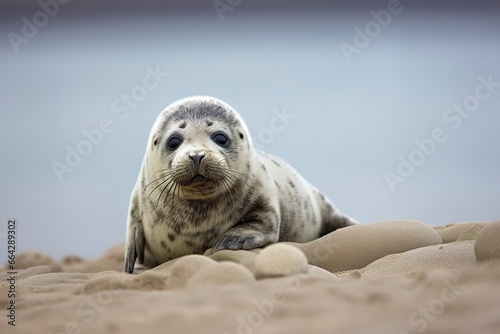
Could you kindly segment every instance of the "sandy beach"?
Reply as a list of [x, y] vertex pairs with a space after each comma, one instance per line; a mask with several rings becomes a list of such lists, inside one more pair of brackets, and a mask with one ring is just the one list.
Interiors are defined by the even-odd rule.
[[76, 255], [69, 255], [62, 259], [55, 259], [36, 251], [17, 254], [14, 281], [6, 265], [0, 273], [0, 304], [2, 311], [2, 333], [297, 333], [500, 333], [500, 222], [468, 222], [436, 227], [412, 220], [395, 220], [344, 228], [306, 244], [277, 244], [251, 251], [223, 251], [210, 255], [191, 255], [176, 259], [149, 270], [140, 270], [132, 275], [123, 273], [123, 243], [113, 246], [99, 258], [85, 261]]

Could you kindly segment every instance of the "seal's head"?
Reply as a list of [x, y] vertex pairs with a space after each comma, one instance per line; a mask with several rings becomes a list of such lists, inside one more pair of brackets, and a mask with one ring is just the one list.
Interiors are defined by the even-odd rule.
[[235, 192], [241, 191], [248, 183], [248, 176], [253, 149], [248, 130], [240, 115], [231, 107], [222, 101], [209, 97], [190, 97], [175, 102], [167, 107], [158, 117], [154, 125], [149, 138], [146, 166], [147, 179], [145, 188], [149, 197], [162, 201], [166, 204], [170, 198], [175, 198], [201, 200], [209, 200], [220, 199]]

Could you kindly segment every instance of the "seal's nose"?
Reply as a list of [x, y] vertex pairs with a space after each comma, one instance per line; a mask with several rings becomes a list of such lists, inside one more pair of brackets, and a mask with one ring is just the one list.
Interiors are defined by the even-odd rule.
[[203, 153], [201, 154], [190, 154], [189, 157], [193, 162], [196, 167], [199, 167], [201, 163], [201, 161], [205, 156], [205, 154]]

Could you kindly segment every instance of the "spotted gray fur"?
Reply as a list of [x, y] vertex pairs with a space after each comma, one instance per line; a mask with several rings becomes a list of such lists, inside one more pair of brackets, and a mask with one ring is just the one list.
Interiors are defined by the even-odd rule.
[[[278, 241], [307, 242], [341, 227], [356, 224], [354, 220], [342, 214], [315, 188], [305, 180], [288, 164], [276, 157], [254, 149], [247, 127], [239, 114], [223, 101], [209, 97], [190, 97], [171, 104], [157, 118], [150, 134], [142, 167], [131, 197], [127, 230], [125, 257], [125, 271], [132, 273], [136, 260], [149, 266], [155, 266], [174, 258], [189, 254], [201, 254], [211, 247], [213, 252], [225, 249], [234, 250], [259, 248]], [[228, 139], [228, 147], [221, 147], [210, 138], [217, 133], [224, 133]], [[167, 142], [173, 134], [182, 139], [182, 143], [174, 150], [167, 149]], [[194, 155], [204, 156], [200, 159], [195, 162]]]

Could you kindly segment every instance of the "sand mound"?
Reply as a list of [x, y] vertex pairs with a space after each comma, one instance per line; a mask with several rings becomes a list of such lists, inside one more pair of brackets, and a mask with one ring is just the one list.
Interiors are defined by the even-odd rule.
[[457, 241], [474, 240], [483, 227], [489, 224], [488, 222], [468, 222], [462, 223], [449, 224], [445, 226], [440, 226], [434, 228], [441, 237], [443, 243], [449, 243]]
[[169, 287], [173, 289], [177, 289], [182, 288], [186, 285], [188, 280], [195, 274], [200, 271], [210, 266], [214, 266], [218, 263], [207, 257], [198, 255], [189, 255], [178, 259], [170, 261], [152, 269], [152, 271], [156, 271], [168, 273], [170, 274], [169, 281]]
[[69, 256], [63, 259], [63, 272], [80, 272], [93, 273], [110, 270], [119, 271], [123, 271], [124, 265], [124, 242], [116, 245], [111, 248], [102, 256], [96, 259], [88, 261], [83, 261], [77, 256]]
[[200, 287], [212, 285], [223, 285], [241, 283], [251, 282], [255, 281], [254, 275], [248, 269], [241, 265], [231, 262], [221, 262], [213, 266], [207, 266], [202, 269], [191, 277], [189, 279], [186, 284], [187, 287]]
[[403, 274], [407, 274], [418, 271], [429, 270], [444, 270], [452, 272], [456, 272], [465, 266], [476, 262], [474, 252], [474, 241], [464, 241], [441, 245], [436, 245], [419, 248], [398, 254], [392, 254], [375, 261], [359, 271], [363, 274], [375, 277], [390, 276], [397, 276]]
[[293, 246], [281, 243], [278, 243], [267, 247], [264, 249], [256, 256], [253, 267], [256, 278], [280, 277], [284, 276], [300, 274], [308, 272], [308, 261], [305, 255], [299, 250]]
[[371, 224], [352, 226], [340, 229], [311, 242], [303, 244], [292, 244], [304, 252], [310, 263], [332, 272], [339, 272], [362, 268], [376, 260], [390, 254], [401, 253], [413, 249], [442, 243], [441, 237], [437, 234], [431, 226], [417, 221], [407, 220], [393, 220]]
[[486, 225], [478, 235], [476, 240], [474, 249], [476, 257], [478, 261], [484, 261], [491, 260], [500, 259], [500, 221], [499, 221]]
[[[130, 275], [122, 272], [123, 244], [112, 248], [97, 260], [85, 261], [76, 256], [65, 257], [60, 263], [33, 252], [24, 254], [23, 264], [33, 263], [33, 267], [19, 270], [15, 281], [16, 328], [5, 324], [9, 320], [12, 283], [6, 271], [0, 272], [0, 305], [6, 333], [191, 333], [366, 333], [499, 333], [500, 296], [499, 223], [465, 223], [435, 229], [423, 223], [399, 220], [345, 228], [308, 244], [275, 244], [263, 250], [245, 251], [223, 251], [206, 256], [192, 255], [173, 260], [139, 274]], [[60, 265], [62, 272], [53, 272], [54, 265]], [[89, 270], [81, 273], [73, 272], [79, 268]], [[475, 258], [488, 261], [478, 263]]]
[[[27, 251], [22, 253], [21, 253], [16, 256], [16, 269], [25, 269], [38, 266], [46, 266], [50, 267], [52, 272], [59, 272], [63, 270], [60, 264], [56, 262], [53, 258], [46, 254], [41, 252], [31, 251]], [[8, 268], [8, 263], [3, 266], [6, 271]]]

